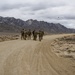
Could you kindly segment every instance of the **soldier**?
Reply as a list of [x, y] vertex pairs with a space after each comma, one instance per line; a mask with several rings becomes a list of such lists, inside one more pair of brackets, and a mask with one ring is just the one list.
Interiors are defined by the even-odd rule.
[[27, 32], [28, 31], [24, 30], [24, 40], [26, 40], [27, 36]]
[[28, 37], [28, 39], [31, 39], [31, 30], [29, 29], [28, 33], [27, 31]]
[[40, 42], [43, 38], [44, 32], [40, 30], [39, 31], [39, 40]]
[[24, 39], [24, 29], [22, 29], [21, 32], [21, 40]]
[[33, 40], [35, 40], [36, 42], [37, 38], [37, 33], [34, 29], [33, 34]]
[[42, 35], [41, 36], [43, 40], [44, 32], [44, 31], [41, 31]]
[[43, 40], [42, 39], [42, 33], [39, 29], [39, 34], [38, 32], [39, 36], [39, 41]]

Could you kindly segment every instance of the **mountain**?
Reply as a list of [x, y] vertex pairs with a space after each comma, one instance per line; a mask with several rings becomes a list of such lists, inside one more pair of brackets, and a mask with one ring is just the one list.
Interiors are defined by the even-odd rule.
[[0, 17], [0, 32], [19, 32], [19, 31], [23, 25], [26, 25], [24, 21], [19, 19], [15, 19], [14, 17]]
[[1, 17], [0, 15], [0, 32], [20, 32], [22, 28], [34, 30], [34, 29], [38, 31], [38, 30], [42, 30], [46, 32], [47, 33], [70, 33], [75, 32], [75, 29], [69, 29], [62, 25], [58, 23], [54, 24], [56, 23], [50, 23], [42, 21], [38, 21], [36, 20], [30, 19], [26, 21], [24, 21], [20, 19], [16, 19], [13, 17]]

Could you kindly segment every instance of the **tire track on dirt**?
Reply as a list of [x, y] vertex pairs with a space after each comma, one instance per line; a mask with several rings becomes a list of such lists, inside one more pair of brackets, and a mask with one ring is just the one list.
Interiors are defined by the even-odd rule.
[[70, 60], [62, 58], [59, 57], [55, 55], [53, 51], [52, 52], [51, 47], [50, 45], [52, 41], [56, 38], [64, 36], [65, 35], [52, 35], [50, 36], [45, 36], [43, 41], [42, 42], [29, 40], [24, 41], [24, 40], [9, 41], [8, 43], [8, 41], [6, 42], [0, 43], [0, 75], [75, 75], [75, 68], [73, 67], [71, 67], [75, 65], [75, 63]]

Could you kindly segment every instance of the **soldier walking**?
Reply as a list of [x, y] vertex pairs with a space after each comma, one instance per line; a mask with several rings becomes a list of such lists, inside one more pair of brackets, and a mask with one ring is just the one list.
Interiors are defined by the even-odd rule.
[[28, 33], [27, 31], [28, 37], [28, 39], [31, 39], [31, 30], [29, 29]]
[[24, 29], [22, 29], [21, 32], [21, 40], [24, 39]]
[[28, 31], [24, 30], [24, 40], [28, 39], [27, 38], [27, 32]]
[[39, 29], [39, 41], [43, 40], [42, 39], [42, 33]]
[[43, 40], [44, 32], [45, 31], [41, 31], [42, 36], [41, 34], [41, 36]]
[[35, 40], [36, 42], [37, 38], [37, 32], [35, 30], [31, 33], [33, 33], [33, 40]]
[[39, 40], [40, 42], [43, 38], [44, 32], [40, 30], [39, 31]]

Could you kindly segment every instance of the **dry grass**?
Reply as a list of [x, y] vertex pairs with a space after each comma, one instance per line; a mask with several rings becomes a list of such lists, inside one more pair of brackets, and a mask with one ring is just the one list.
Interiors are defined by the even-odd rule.
[[19, 39], [19, 35], [0, 35], [0, 42], [12, 40], [16, 40]]
[[52, 43], [52, 47], [55, 53], [59, 56], [67, 58], [71, 58], [75, 59], [75, 35], [68, 35], [70, 36], [65, 36], [61, 38], [59, 38], [53, 41]]

